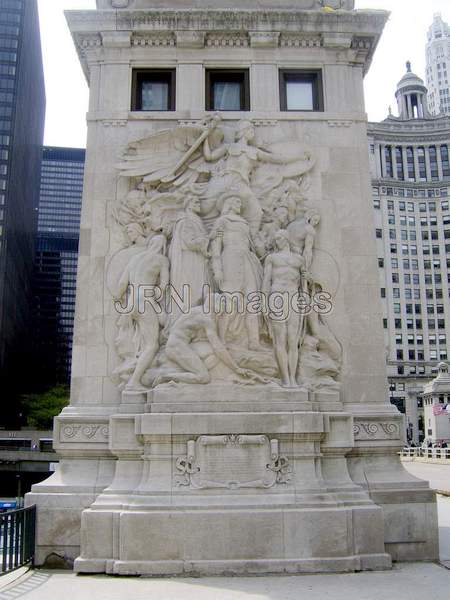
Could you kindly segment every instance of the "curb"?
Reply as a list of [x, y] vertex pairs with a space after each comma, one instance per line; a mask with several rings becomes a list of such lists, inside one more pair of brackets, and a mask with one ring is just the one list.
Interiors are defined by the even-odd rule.
[[32, 570], [29, 566], [25, 566], [0, 576], [0, 592], [4, 591], [12, 585], [16, 585], [21, 579], [25, 580], [32, 574]]

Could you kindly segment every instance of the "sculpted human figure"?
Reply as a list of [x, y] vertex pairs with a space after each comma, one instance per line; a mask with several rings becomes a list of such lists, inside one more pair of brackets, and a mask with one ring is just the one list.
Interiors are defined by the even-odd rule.
[[[162, 303], [161, 293], [169, 283], [169, 260], [163, 254], [166, 240], [164, 236], [158, 235], [150, 239], [147, 249], [132, 258], [124, 270], [119, 282], [116, 300], [120, 300], [127, 292], [134, 295], [130, 301], [131, 311], [125, 316], [134, 324], [137, 342], [136, 347], [137, 364], [131, 377], [126, 386], [130, 390], [142, 390], [141, 378], [145, 371], [150, 367], [159, 348], [159, 329], [160, 323], [159, 314]], [[150, 297], [153, 302], [148, 302]]]
[[252, 173], [258, 164], [258, 161], [275, 164], [284, 164], [285, 158], [261, 149], [254, 145], [255, 131], [253, 124], [249, 121], [242, 120], [238, 124], [234, 142], [230, 144], [223, 144], [214, 150], [210, 150], [209, 138], [205, 139], [203, 149], [205, 159], [209, 162], [221, 161], [220, 167], [211, 180], [206, 193], [207, 198], [216, 199], [228, 192], [230, 188], [239, 189], [243, 204], [242, 215], [248, 221], [252, 235], [256, 235], [259, 230], [262, 217], [262, 209], [258, 200], [251, 188], [251, 181]]
[[[342, 346], [330, 328], [323, 314], [316, 310], [311, 310], [307, 317], [307, 325], [311, 335], [318, 340], [320, 351], [325, 353], [340, 366], [342, 362]], [[316, 282], [313, 282], [310, 289], [311, 296], [313, 297], [322, 291], [321, 285]]]
[[335, 388], [339, 385], [336, 380], [339, 374], [339, 363], [335, 360], [327, 353], [319, 350], [319, 341], [314, 336], [306, 335], [302, 345], [302, 356], [299, 365], [299, 375], [303, 383], [307, 386], [313, 389], [328, 388]]
[[[199, 214], [201, 210], [199, 199], [193, 195], [188, 195], [184, 202], [184, 213], [179, 217], [174, 226], [169, 252], [170, 266], [170, 283], [176, 293], [181, 297], [183, 293], [183, 285], [189, 285], [190, 306], [195, 306], [202, 302], [203, 285], [210, 284], [208, 265], [209, 254], [208, 249], [209, 239]], [[172, 323], [179, 316], [180, 312], [174, 301], [171, 306], [173, 311], [171, 321]]]
[[266, 218], [267, 222], [263, 223], [260, 233], [258, 236], [258, 254], [261, 256], [265, 255], [267, 251], [273, 249], [276, 233], [281, 229], [285, 229], [289, 221], [288, 209], [283, 206], [277, 206]]
[[305, 261], [305, 267], [308, 271], [312, 265], [314, 242], [316, 234], [316, 229], [320, 221], [320, 216], [317, 210], [311, 209], [306, 212], [305, 216], [297, 219], [288, 225], [287, 230], [291, 246], [293, 250], [304, 257]]
[[299, 346], [303, 321], [303, 316], [291, 308], [291, 299], [296, 297], [301, 289], [302, 279], [302, 273], [305, 263], [303, 257], [291, 251], [287, 231], [279, 230], [275, 237], [276, 251], [268, 256], [265, 262], [264, 269], [263, 291], [267, 296], [277, 294], [284, 294], [285, 302], [289, 303], [281, 317], [269, 311], [269, 329], [273, 340], [275, 354], [280, 372], [282, 385], [286, 387], [297, 387], [296, 375], [299, 356]]
[[186, 314], [182, 314], [173, 325], [170, 332], [165, 350], [167, 358], [181, 368], [182, 371], [167, 372], [158, 376], [154, 382], [154, 386], [164, 382], [188, 383], [193, 384], [208, 384], [211, 380], [211, 376], [203, 360], [193, 347], [192, 342], [206, 337], [214, 353], [221, 361], [238, 375], [244, 377], [251, 377], [251, 373], [239, 367], [229, 353], [227, 349], [218, 336], [216, 320], [222, 318], [221, 310], [225, 310], [225, 303], [219, 303], [220, 311], [211, 310], [209, 306], [203, 305], [195, 307]]
[[132, 189], [127, 195], [121, 204], [117, 212], [119, 223], [125, 226], [134, 222], [138, 223], [142, 221], [145, 215], [144, 206], [146, 198], [145, 192], [140, 189]]
[[[221, 215], [217, 220], [211, 235], [211, 245], [212, 267], [215, 280], [220, 291], [235, 294], [241, 294], [244, 300], [251, 294], [261, 289], [262, 269], [259, 260], [252, 250], [249, 225], [241, 215], [242, 201], [239, 195], [234, 194], [225, 199]], [[228, 330], [233, 320], [243, 319], [247, 336], [248, 348], [252, 350], [260, 350], [258, 315], [243, 310], [244, 314], [232, 314], [224, 315], [220, 322], [219, 331], [221, 339], [225, 343], [227, 339]]]
[[232, 188], [239, 189], [243, 202], [243, 215], [248, 221], [252, 236], [256, 235], [259, 230], [262, 216], [261, 202], [274, 190], [280, 187], [285, 181], [302, 176], [313, 168], [315, 162], [310, 153], [303, 150], [298, 142], [285, 140], [263, 149], [255, 144], [255, 128], [250, 121], [242, 120], [238, 122], [233, 141], [229, 142], [219, 113], [194, 125], [182, 125], [155, 133], [145, 139], [129, 144], [118, 167], [124, 177], [141, 178], [141, 184], [150, 195], [157, 188], [158, 192], [193, 191], [202, 198], [203, 216], [209, 220], [220, 214], [223, 196]]
[[125, 232], [128, 239], [130, 245], [145, 246], [147, 239], [145, 236], [144, 229], [138, 222], [132, 222], [125, 226]]

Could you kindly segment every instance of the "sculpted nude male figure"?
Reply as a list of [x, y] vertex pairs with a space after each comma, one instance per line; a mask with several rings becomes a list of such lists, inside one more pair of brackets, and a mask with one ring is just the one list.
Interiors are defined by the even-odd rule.
[[[205, 384], [211, 382], [211, 376], [204, 362], [192, 345], [193, 341], [206, 337], [213, 351], [218, 358], [238, 375], [245, 377], [253, 376], [249, 371], [240, 368], [231, 356], [219, 337], [217, 331], [216, 319], [220, 317], [220, 313], [211, 312], [209, 307], [201, 305], [193, 308], [186, 314], [181, 315], [173, 325], [169, 335], [166, 347], [166, 355], [169, 360], [179, 366], [184, 371], [175, 371], [162, 374], [155, 379], [154, 386], [164, 382], [171, 382]], [[222, 310], [225, 305], [219, 304]]]
[[279, 319], [273, 312], [269, 314], [269, 329], [273, 338], [275, 354], [280, 371], [282, 386], [287, 387], [297, 387], [296, 375], [299, 353], [299, 346], [303, 321], [303, 315], [292, 309], [291, 300], [300, 291], [305, 263], [303, 257], [295, 253], [291, 252], [288, 235], [285, 230], [279, 230], [275, 236], [276, 251], [267, 257], [264, 268], [263, 291], [266, 295], [275, 294], [285, 294], [289, 300], [287, 308], [287, 315], [283, 315], [283, 319]]
[[134, 294], [134, 301], [129, 316], [135, 324], [138, 336], [137, 363], [134, 371], [126, 386], [127, 390], [142, 390], [141, 378], [145, 371], [150, 367], [159, 348], [159, 326], [158, 307], [150, 304], [147, 295], [152, 286], [157, 286], [159, 290], [164, 291], [169, 282], [169, 260], [164, 256], [163, 251], [166, 240], [164, 236], [158, 235], [151, 239], [146, 250], [133, 257], [125, 268], [118, 285], [117, 297], [119, 301], [131, 286]]

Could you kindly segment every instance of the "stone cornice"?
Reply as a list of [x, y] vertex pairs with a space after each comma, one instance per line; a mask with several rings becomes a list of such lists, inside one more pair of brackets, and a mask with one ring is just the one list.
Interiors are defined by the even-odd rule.
[[372, 137], [377, 141], [392, 143], [407, 143], [419, 145], [436, 142], [436, 141], [450, 143], [450, 118], [441, 118], [437, 119], [423, 120], [418, 122], [406, 121], [387, 121], [379, 123], [368, 122], [368, 135]]
[[[193, 48], [216, 46], [208, 42], [215, 34], [223, 39], [218, 45], [234, 47], [321, 47], [335, 49], [352, 49], [353, 55], [352, 62], [360, 63], [367, 72], [388, 15], [387, 11], [338, 11], [331, 13], [320, 11], [294, 10], [236, 10], [230, 9], [214, 10], [188, 9], [184, 10], [164, 9], [142, 10], [67, 11], [66, 15], [86, 76], [90, 75], [86, 53], [90, 48], [104, 45], [95, 43], [92, 47], [92, 39], [99, 40], [98, 36], [107, 34], [110, 43], [115, 35], [123, 37], [125, 33], [130, 33], [130, 45], [161, 45], [157, 42], [153, 44], [153, 37], [158, 40], [165, 36], [175, 37], [175, 45], [189, 48], [189, 38], [193, 40]], [[225, 40], [227, 36], [240, 42], [228, 44]]]
[[[450, 180], [446, 179], [435, 181], [417, 182], [419, 181], [407, 181], [390, 178], [378, 178], [371, 178], [371, 185], [375, 187], [380, 187], [401, 188], [417, 190], [448, 188], [450, 185]], [[388, 360], [387, 365], [408, 364], [419, 364], [414, 361], [404, 361]], [[420, 361], [420, 366], [430, 364], [435, 365], [435, 361], [429, 363]], [[422, 198], [413, 197], [406, 200], [422, 200]]]

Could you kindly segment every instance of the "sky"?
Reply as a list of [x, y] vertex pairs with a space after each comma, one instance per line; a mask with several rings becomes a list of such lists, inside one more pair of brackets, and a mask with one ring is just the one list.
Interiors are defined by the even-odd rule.
[[[86, 143], [86, 115], [88, 103], [88, 88], [63, 14], [64, 10], [82, 10], [95, 8], [95, 0], [38, 0], [41, 28], [41, 34], [46, 84], [47, 108], [44, 144], [57, 146], [84, 147]], [[397, 83], [406, 71], [405, 62], [410, 59], [415, 73], [424, 79], [426, 34], [436, 12], [440, 12], [445, 21], [450, 22], [450, 0], [356, 0], [356, 9], [377, 9], [388, 10], [391, 14], [378, 47], [370, 70], [365, 80], [366, 110], [371, 121], [379, 121], [387, 117], [389, 105], [396, 112], [395, 90]]]

